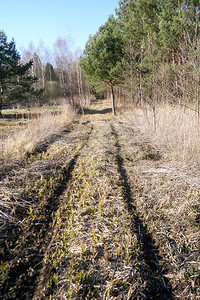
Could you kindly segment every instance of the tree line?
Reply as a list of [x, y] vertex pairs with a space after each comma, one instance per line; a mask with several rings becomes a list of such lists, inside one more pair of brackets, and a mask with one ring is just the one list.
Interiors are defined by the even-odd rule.
[[8, 42], [5, 32], [0, 31], [0, 108], [20, 101], [24, 103], [28, 100], [33, 103], [41, 104], [60, 97], [74, 105], [78, 101], [81, 106], [89, 104], [90, 91], [99, 95], [104, 95], [108, 92], [111, 97], [113, 113], [115, 113], [116, 106], [119, 102], [124, 106], [128, 104], [143, 106], [147, 103], [155, 107], [156, 103], [178, 103], [179, 105], [190, 106], [200, 114], [200, 91], [199, 87], [200, 79], [200, 7], [199, 0], [120, 0], [115, 16], [111, 15], [105, 23], [99, 29], [95, 35], [91, 36], [87, 42], [83, 53], [71, 53], [69, 39], [58, 38], [54, 46], [54, 51], [49, 51], [42, 42], [36, 50], [30, 43], [29, 48], [24, 50], [21, 58], [16, 49], [14, 41]]
[[199, 0], [121, 0], [116, 11], [116, 16], [110, 16], [107, 22], [101, 26], [96, 34], [90, 37], [80, 58], [80, 65], [87, 77], [88, 83], [93, 90], [98, 91], [109, 89], [112, 101], [113, 113], [115, 112], [116, 101], [121, 101], [124, 106], [126, 102], [136, 105], [143, 106], [146, 102], [154, 107], [156, 103], [162, 103], [169, 102], [187, 106], [191, 104], [193, 108], [199, 112], [200, 102], [200, 91], [199, 87], [200, 79], [200, 7]]
[[67, 101], [73, 106], [78, 102], [81, 106], [89, 104], [90, 95], [90, 91], [89, 87], [86, 82], [86, 77], [79, 65], [80, 50], [78, 50], [74, 53], [71, 52], [69, 38], [57, 38], [57, 39], [54, 45], [54, 49], [50, 51], [45, 46], [42, 41], [36, 49], [31, 43], [28, 48], [23, 50], [22, 57], [22, 62], [27, 63], [31, 58], [33, 62], [31, 70], [31, 75], [38, 78], [37, 84], [37, 88], [42, 88], [44, 91], [42, 102], [49, 101], [54, 99], [63, 98]]
[[80, 107], [89, 105], [90, 97], [90, 90], [88, 85], [86, 82], [86, 77], [79, 65], [79, 61], [80, 51], [74, 54], [70, 50], [68, 39], [58, 38], [54, 46], [54, 51], [49, 51], [42, 42], [36, 50], [32, 44], [30, 44], [28, 49], [23, 49], [22, 57], [17, 50], [16, 45], [13, 38], [9, 43], [6, 34], [2, 31], [0, 31], [0, 116], [2, 116], [1, 112], [3, 108], [11, 107], [16, 104], [27, 105], [41, 105], [47, 103], [58, 103], [59, 98], [69, 103], [73, 106], [79, 105]]

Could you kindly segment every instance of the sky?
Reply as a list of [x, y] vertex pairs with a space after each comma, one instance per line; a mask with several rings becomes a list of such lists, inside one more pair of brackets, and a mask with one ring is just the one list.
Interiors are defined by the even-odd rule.
[[63, 38], [70, 37], [70, 45], [71, 51], [75, 51], [77, 48], [83, 50], [89, 36], [95, 34], [100, 26], [106, 22], [111, 14], [115, 14], [115, 8], [117, 8], [119, 0], [0, 0], [0, 30], [4, 30], [9, 42], [13, 37], [18, 51], [22, 51], [23, 48], [28, 49], [29, 44], [32, 42], [35, 47], [37, 48], [42, 40], [45, 46], [51, 49], [57, 38], [59, 37]]

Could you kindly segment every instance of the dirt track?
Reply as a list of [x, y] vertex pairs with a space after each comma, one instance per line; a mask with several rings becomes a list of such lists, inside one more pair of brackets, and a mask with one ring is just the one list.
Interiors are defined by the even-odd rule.
[[[150, 145], [144, 142], [137, 129], [132, 127], [120, 118], [112, 116], [107, 101], [90, 108], [69, 133], [65, 133], [43, 153], [29, 160], [26, 167], [26, 178], [34, 178], [33, 195], [29, 197], [37, 200], [26, 218], [21, 218], [22, 224], [3, 233], [12, 237], [7, 239], [2, 251], [1, 286], [1, 299], [169, 299], [196, 299], [200, 298], [199, 281], [199, 246], [198, 227], [186, 226], [184, 216], [180, 216], [180, 221], [178, 226], [170, 210], [160, 204], [159, 196], [166, 203], [165, 195], [170, 196], [170, 187], [177, 185], [178, 190], [172, 193], [176, 199], [183, 188], [185, 196], [192, 194], [190, 185], [177, 179], [176, 172], [167, 172], [166, 163], [164, 168], [161, 154]], [[188, 236], [192, 237], [188, 243]], [[196, 191], [195, 198], [199, 197]], [[193, 271], [194, 277], [190, 275]]]

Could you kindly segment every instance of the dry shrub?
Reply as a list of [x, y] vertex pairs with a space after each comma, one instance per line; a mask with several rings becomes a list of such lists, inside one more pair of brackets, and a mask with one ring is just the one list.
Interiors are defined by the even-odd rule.
[[60, 133], [64, 130], [65, 126], [71, 123], [74, 118], [75, 114], [74, 110], [69, 106], [63, 106], [60, 114], [45, 113], [33, 120], [30, 120], [27, 125], [26, 128], [22, 128], [17, 130], [10, 134], [7, 138], [2, 141], [1, 149], [0, 150], [2, 158], [16, 159], [20, 159], [26, 156], [27, 153], [31, 153], [40, 145], [47, 142], [56, 135]]
[[199, 165], [200, 161], [199, 159], [200, 149], [199, 129], [198, 116], [195, 111], [178, 106], [167, 105], [163, 106], [156, 106], [155, 113], [151, 107], [147, 107], [144, 109], [140, 109], [136, 108], [132, 113], [127, 115], [127, 117], [134, 125], [138, 126], [144, 135], [152, 141], [150, 142], [155, 145], [161, 150], [168, 154], [170, 153], [173, 157], [186, 164], [189, 163], [195, 165]]

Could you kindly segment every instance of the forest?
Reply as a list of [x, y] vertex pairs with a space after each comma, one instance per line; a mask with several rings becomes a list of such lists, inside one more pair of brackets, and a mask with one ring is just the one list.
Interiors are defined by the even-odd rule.
[[156, 300], [195, 300], [200, 298], [200, 149], [199, 128], [200, 114], [200, 0], [121, 0], [113, 13], [94, 35], [90, 36], [83, 51], [71, 51], [69, 38], [58, 38], [50, 51], [42, 42], [36, 49], [33, 44], [19, 53], [14, 40], [8, 41], [5, 31], [0, 31], [0, 299], [39, 299]]
[[96, 34], [90, 37], [82, 54], [80, 50], [75, 53], [70, 52], [70, 38], [57, 38], [53, 50], [49, 50], [42, 42], [36, 49], [32, 43], [27, 50], [23, 48], [21, 62], [25, 64], [32, 60], [32, 65], [29, 69], [30, 75], [39, 79], [34, 85], [34, 89], [43, 89], [43, 95], [39, 101], [43, 104], [51, 99], [62, 98], [68, 99], [74, 106], [74, 96], [81, 103], [85, 105], [90, 96], [90, 92], [101, 97], [111, 96], [113, 100], [113, 113], [115, 109], [115, 103], [119, 102], [121, 106], [150, 104], [154, 108], [157, 103], [167, 103], [176, 104], [194, 109], [199, 113], [199, 29], [199, 21], [200, 13], [198, 0], [190, 1], [172, 0], [145, 0], [139, 1], [125, 0], [119, 2], [119, 6], [116, 10], [115, 15], [110, 16], [105, 24], [101, 26]]
[[28, 49], [22, 49], [22, 55], [17, 51], [14, 39], [8, 42], [6, 34], [2, 31], [0, 31], [0, 86], [1, 90], [0, 97], [0, 110], [3, 108], [10, 108], [19, 106], [23, 107], [40, 106], [66, 103], [70, 103], [72, 107], [85, 105], [85, 106], [89, 105], [90, 97], [90, 90], [86, 82], [86, 78], [79, 66], [79, 58], [80, 54], [78, 50], [75, 54], [72, 54], [70, 50], [70, 43], [68, 38], [57, 38], [53, 50], [49, 50], [42, 41], [36, 49], [31, 42]]
[[89, 83], [96, 91], [100, 91], [107, 86], [110, 88], [111, 95], [115, 96], [112, 90], [115, 90], [116, 98], [122, 102], [128, 102], [134, 105], [142, 105], [147, 102], [154, 107], [156, 103], [168, 103], [191, 107], [199, 112], [199, 29], [200, 31], [199, 22], [200, 13], [199, 1], [156, 0], [128, 1], [124, 0], [119, 2], [119, 7], [116, 11], [116, 19], [112, 15], [105, 24], [99, 28], [99, 30], [87, 43], [80, 62], [82, 68], [87, 75]]

